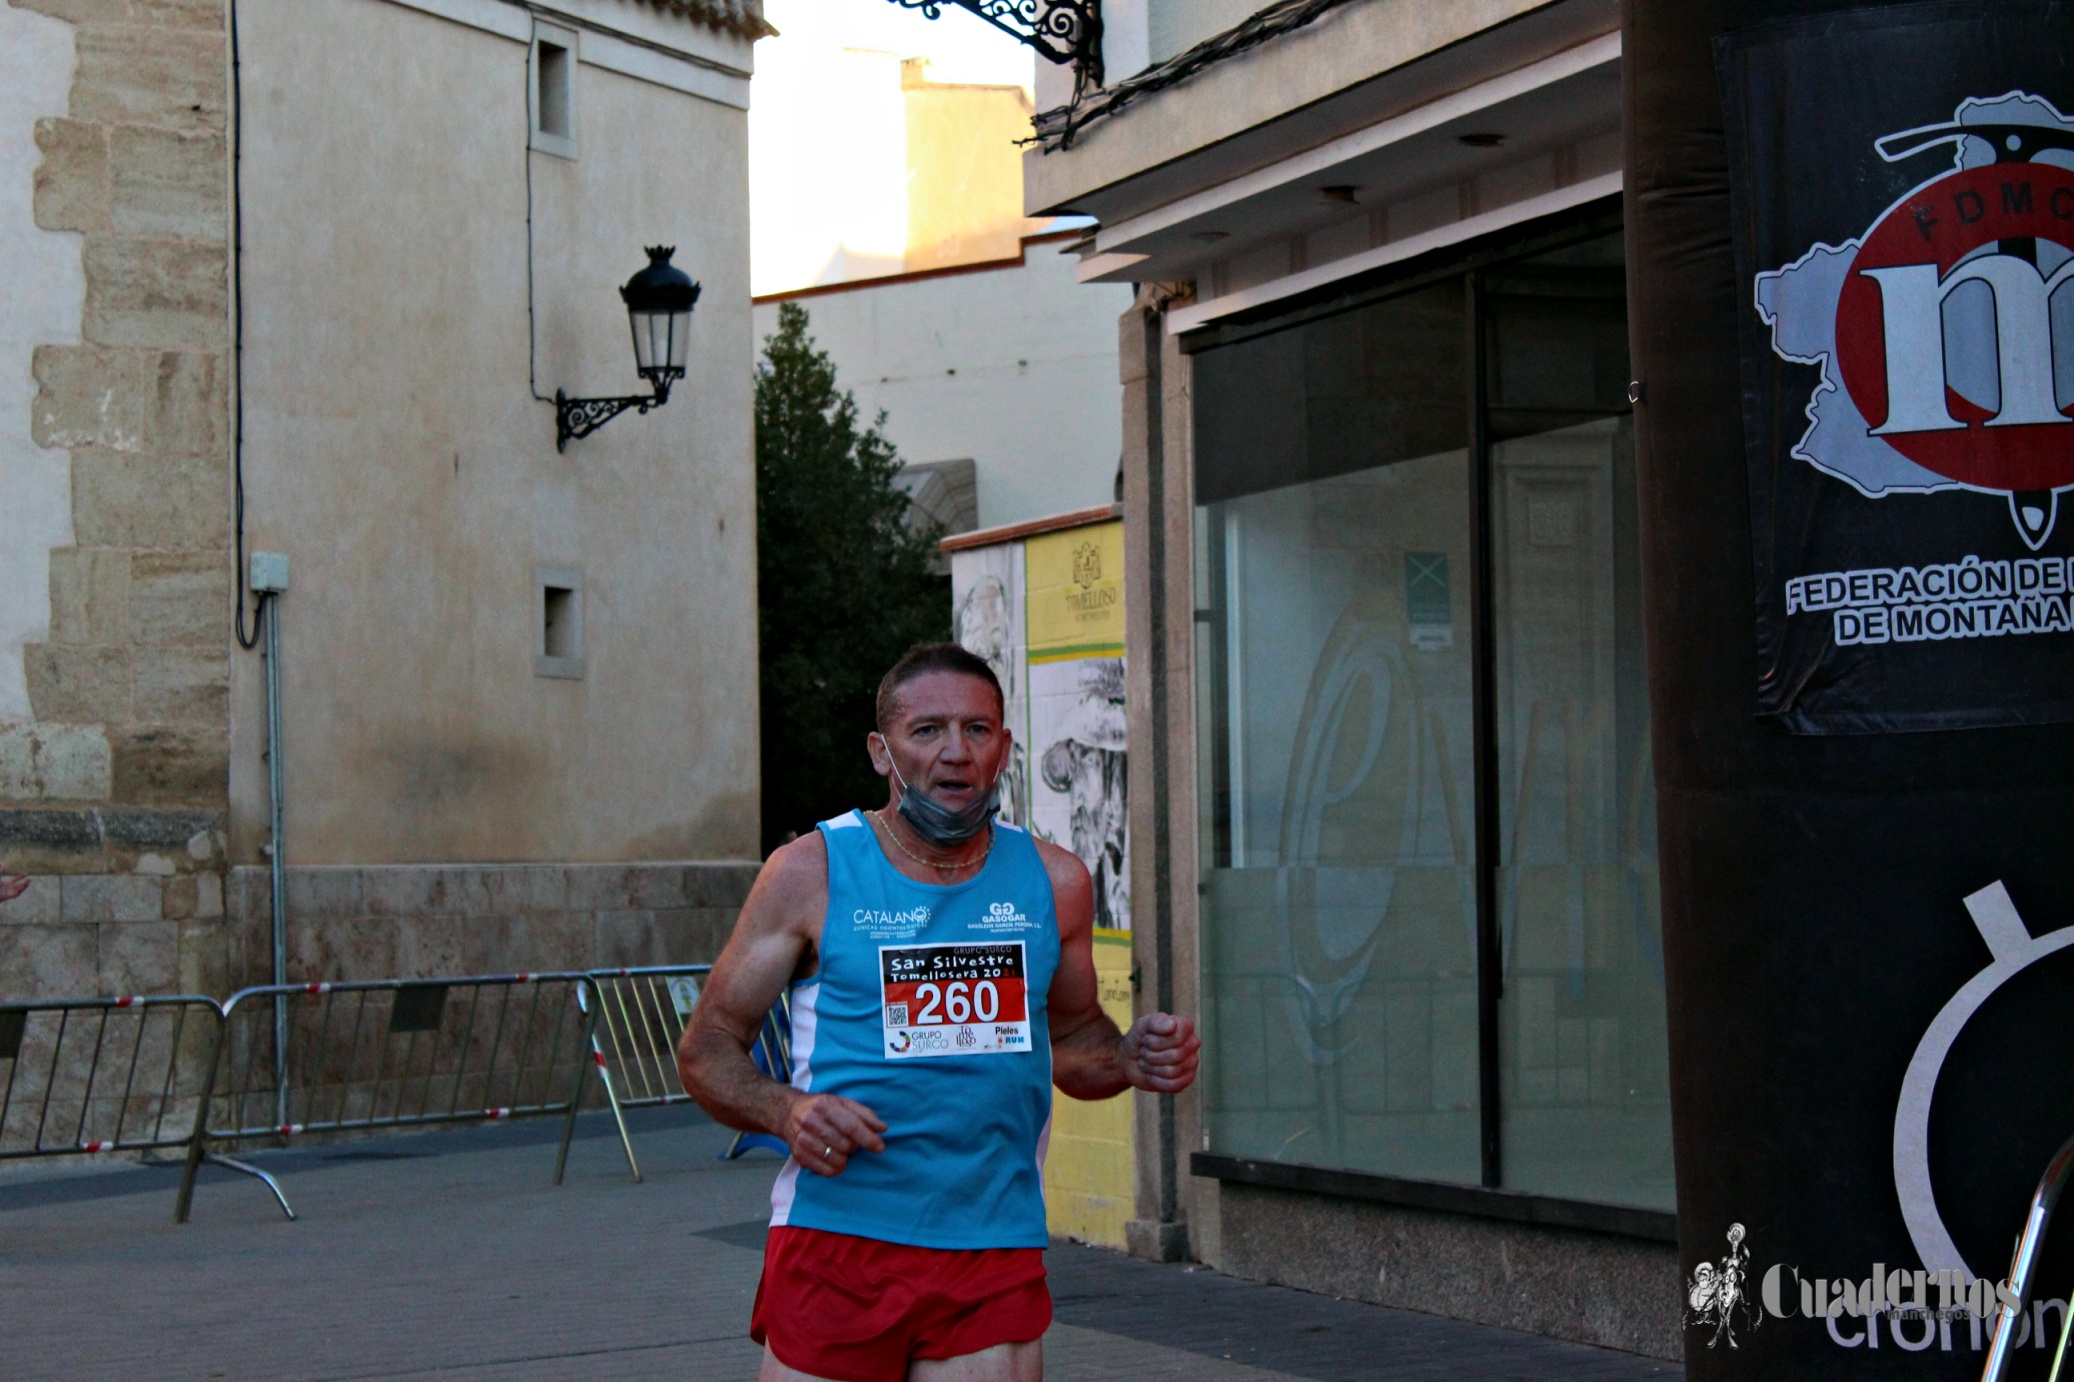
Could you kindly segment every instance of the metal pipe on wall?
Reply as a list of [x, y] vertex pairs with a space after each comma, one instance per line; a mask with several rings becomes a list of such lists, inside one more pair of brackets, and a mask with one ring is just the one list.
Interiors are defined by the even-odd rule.
[[[283, 553], [253, 552], [249, 585], [259, 601], [258, 620], [263, 628], [267, 733], [265, 753], [269, 796], [269, 835], [266, 847], [270, 868], [272, 964], [272, 984], [286, 985], [286, 920], [284, 818], [285, 799], [282, 726], [280, 598], [288, 588], [289, 558]], [[276, 1126], [288, 1126], [287, 1009], [285, 998], [274, 998], [274, 1047]]]
[[[267, 756], [269, 791], [269, 846], [272, 941], [272, 984], [286, 984], [286, 924], [283, 825], [283, 791], [278, 594], [269, 594], [263, 597], [269, 607], [264, 618], [265, 640], [264, 662], [267, 704]], [[277, 995], [274, 1000], [274, 1048], [277, 1127], [289, 1124], [288, 1110], [286, 998]]]

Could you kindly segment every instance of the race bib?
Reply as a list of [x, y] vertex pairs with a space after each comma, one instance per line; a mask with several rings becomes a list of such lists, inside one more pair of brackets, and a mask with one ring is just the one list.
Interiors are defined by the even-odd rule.
[[1028, 1013], [1024, 942], [881, 946], [882, 1018], [887, 1059], [1028, 1052], [1032, 1049]]

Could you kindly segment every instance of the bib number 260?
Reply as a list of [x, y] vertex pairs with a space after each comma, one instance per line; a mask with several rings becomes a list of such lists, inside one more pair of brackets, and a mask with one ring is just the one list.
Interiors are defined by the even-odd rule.
[[1031, 1050], [1023, 942], [880, 947], [885, 1054], [889, 1059], [1024, 1052]]
[[914, 994], [922, 1004], [914, 1019], [917, 1024], [966, 1023], [976, 1018], [979, 1022], [992, 1022], [999, 1016], [1000, 1000], [998, 985], [993, 979], [982, 979], [972, 983], [962, 980], [954, 980], [940, 987], [934, 982], [918, 984]]

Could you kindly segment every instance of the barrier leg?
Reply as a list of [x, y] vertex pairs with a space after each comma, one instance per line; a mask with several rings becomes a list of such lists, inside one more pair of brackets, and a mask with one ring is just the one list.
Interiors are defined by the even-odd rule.
[[206, 1145], [208, 1116], [228, 1036], [228, 1010], [217, 1009], [217, 1025], [203, 1079], [199, 1087], [194, 1121], [176, 1204], [175, 1224], [184, 1224], [189, 1221], [195, 1184], [200, 1166], [208, 1154]]
[[587, 1084], [589, 1066], [595, 1065], [605, 1089], [634, 1181], [641, 1184], [643, 1178], [634, 1154], [618, 1096], [597, 1037], [597, 1025], [604, 1006], [604, 996], [594, 988], [589, 990], [596, 1003], [585, 1001], [585, 989], [579, 985], [577, 992], [579, 1007], [588, 1013], [586, 1044], [589, 1055], [578, 1075], [577, 1086], [572, 1094], [554, 1177], [554, 1184], [561, 1185], [582, 1095]]
[[[579, 983], [575, 992], [579, 1009], [587, 1014], [584, 1040], [589, 1056], [580, 1061], [576, 1085], [571, 1095], [552, 1183], [558, 1186], [562, 1184], [577, 1117], [592, 1065], [598, 1069], [617, 1117], [618, 1107], [596, 1038], [596, 1027], [603, 1005], [602, 996], [591, 991], [597, 1002], [586, 1001], [586, 987]], [[621, 1132], [624, 1141], [625, 1131], [622, 1121]]]
[[562, 1184], [582, 1096], [587, 1086], [590, 1062], [583, 1062], [580, 1067], [577, 1083], [570, 1100], [555, 1166], [552, 1183], [558, 1187]]
[[603, 1065], [601, 1056], [600, 1073], [616, 1123], [634, 1183], [642, 1183], [643, 1177], [634, 1153], [620, 1103], [608, 1071]]
[[202, 1131], [198, 1125], [189, 1145], [177, 1198], [174, 1220], [176, 1224], [186, 1224], [189, 1220], [195, 1184], [199, 1168], [206, 1155]]
[[256, 1178], [263, 1182], [272, 1193], [287, 1219], [292, 1222], [297, 1221], [297, 1216], [290, 1206], [276, 1179], [272, 1175], [257, 1167], [229, 1157], [205, 1152], [203, 1159], [212, 1164], [219, 1165]]

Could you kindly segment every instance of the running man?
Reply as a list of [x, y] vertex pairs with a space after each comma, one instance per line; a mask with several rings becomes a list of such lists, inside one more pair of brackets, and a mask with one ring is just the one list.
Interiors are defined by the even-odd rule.
[[[760, 1382], [1038, 1382], [1051, 1307], [1041, 1252], [1047, 1242], [1041, 1171], [1053, 1084], [1076, 1099], [1106, 1099], [1130, 1088], [1175, 1094], [1193, 1083], [1201, 1044], [1189, 1019], [1152, 1013], [1121, 1034], [1099, 1006], [1092, 952], [1093, 884], [1078, 858], [994, 818], [997, 781], [1011, 749], [999, 683], [985, 662], [953, 643], [912, 648], [882, 680], [868, 753], [890, 788], [885, 809], [848, 812], [771, 854], [709, 979], [678, 1053], [685, 1087], [724, 1125], [783, 1138], [791, 1153], [773, 1188], [771, 1225], [750, 1334], [765, 1347]], [[789, 985], [793, 1020], [792, 1082], [781, 1086], [756, 1071], [748, 1051], [770, 1006]]]

